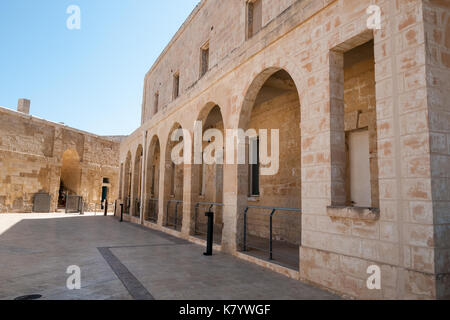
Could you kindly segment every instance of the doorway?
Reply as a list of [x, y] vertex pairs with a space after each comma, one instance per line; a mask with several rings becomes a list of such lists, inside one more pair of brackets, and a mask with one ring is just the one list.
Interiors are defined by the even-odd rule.
[[76, 196], [79, 194], [81, 179], [81, 169], [80, 158], [77, 152], [73, 149], [69, 149], [64, 152], [62, 159], [62, 164], [61, 171], [59, 192], [58, 197], [58, 209], [62, 209], [66, 208], [68, 196]]

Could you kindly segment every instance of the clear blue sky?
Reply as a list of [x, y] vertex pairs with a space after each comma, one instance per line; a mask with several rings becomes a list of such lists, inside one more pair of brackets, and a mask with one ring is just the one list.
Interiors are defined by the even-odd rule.
[[[101, 135], [120, 135], [129, 134], [140, 126], [140, 116], [144, 77], [146, 73], [175, 33], [197, 4], [197, 0], [18, 0], [0, 0], [0, 106], [15, 109], [18, 98], [31, 98], [31, 114], [51, 121], [62, 122], [72, 127]], [[70, 15], [66, 11], [69, 5], [78, 5], [81, 10], [81, 30], [69, 30], [66, 26], [66, 22]]]

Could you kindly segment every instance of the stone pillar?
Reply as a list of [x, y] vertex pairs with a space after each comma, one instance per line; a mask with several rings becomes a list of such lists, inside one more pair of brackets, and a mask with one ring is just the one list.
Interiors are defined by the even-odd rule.
[[184, 172], [183, 176], [184, 180], [183, 193], [183, 216], [182, 233], [183, 237], [188, 237], [193, 234], [195, 221], [194, 214], [194, 208], [195, 202], [197, 198], [195, 190], [198, 190], [195, 181], [196, 180], [194, 176], [195, 170], [195, 165], [185, 164], [184, 167]]
[[[412, 250], [415, 264], [419, 265], [425, 261], [430, 270], [435, 272], [436, 286], [436, 299], [450, 299], [450, 167], [450, 107], [449, 103], [450, 81], [450, 6], [443, 2], [423, 1], [424, 13], [425, 55], [426, 70], [421, 69], [422, 78], [426, 80], [427, 110], [418, 109], [416, 113], [411, 113], [411, 118], [416, 118], [420, 127], [426, 127], [428, 122], [429, 137], [425, 136], [425, 141], [430, 141], [430, 157], [422, 156], [422, 161], [418, 163], [418, 167], [430, 163], [429, 170], [427, 166], [423, 166], [423, 171], [427, 178], [430, 173], [430, 182], [423, 180], [432, 189], [428, 200], [433, 199], [428, 202], [416, 202], [412, 207], [412, 217], [433, 224], [433, 237], [429, 237], [431, 250], [422, 250], [422, 255], [418, 249]], [[424, 89], [413, 91], [412, 93], [424, 98]], [[417, 39], [421, 34], [414, 33]], [[409, 125], [407, 129], [416, 127]], [[405, 99], [405, 104], [410, 101]]]
[[61, 164], [55, 163], [54, 164], [50, 165], [49, 176], [50, 174], [49, 181], [49, 193], [51, 196], [51, 204], [50, 211], [52, 212], [56, 212], [57, 210], [58, 201], [60, 184], [61, 168]]
[[167, 203], [170, 199], [171, 187], [171, 174], [170, 174], [172, 166], [172, 162], [169, 154], [168, 158], [166, 154], [165, 148], [161, 150], [161, 164], [160, 171], [159, 200], [160, 200], [158, 204], [159, 208], [158, 219], [158, 225], [163, 227], [166, 223], [166, 207]]
[[225, 163], [223, 166], [223, 201], [224, 205], [223, 212], [223, 223], [224, 223], [222, 235], [222, 249], [223, 251], [231, 254], [242, 249], [243, 243], [243, 223], [244, 211], [247, 205], [248, 199], [247, 181], [248, 177], [248, 166], [244, 164], [233, 164]]
[[143, 153], [141, 159], [141, 185], [140, 204], [141, 202], [140, 209], [140, 223], [144, 225], [144, 218], [146, 203], [146, 180], [147, 174], [146, 170], [147, 156], [147, 148], [148, 150], [147, 143], [147, 137], [148, 133], [146, 130], [145, 133], [143, 137]]

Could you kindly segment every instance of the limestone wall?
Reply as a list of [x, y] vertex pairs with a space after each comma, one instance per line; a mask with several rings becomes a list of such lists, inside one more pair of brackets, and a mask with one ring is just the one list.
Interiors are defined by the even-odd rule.
[[[163, 110], [173, 101], [173, 77], [178, 71], [180, 75], [180, 95], [200, 81], [200, 48], [209, 41], [210, 55], [209, 61], [210, 73], [220, 74], [221, 70], [217, 65], [245, 41], [245, 23], [246, 1], [236, 0], [221, 1], [215, 0], [209, 0], [201, 2], [178, 32], [151, 69], [145, 78], [144, 100], [142, 113], [144, 122], [150, 119], [154, 113], [154, 107], [155, 93], [159, 93], [158, 109]], [[292, 4], [296, 0], [263, 0], [262, 24], [265, 26]]]
[[[119, 143], [58, 124], [33, 117], [0, 107], [0, 213], [23, 212], [31, 212], [33, 207], [33, 198], [36, 193], [41, 192], [49, 193], [52, 197], [51, 204], [51, 211], [56, 211], [61, 175], [66, 174], [69, 180], [68, 184], [77, 185], [75, 192], [83, 197], [88, 206], [85, 210], [99, 210], [100, 206], [103, 178], [109, 178], [110, 200], [117, 199]], [[79, 160], [77, 164], [72, 161], [66, 166], [66, 172], [62, 173], [63, 155], [69, 149]], [[76, 170], [78, 176], [72, 176]]]
[[[417, 116], [425, 121], [420, 123], [424, 127], [429, 126], [430, 134], [430, 159], [423, 159], [423, 163], [431, 162], [431, 186], [433, 202], [432, 201], [434, 216], [429, 215], [431, 211], [428, 204], [416, 207], [414, 213], [416, 217], [420, 216], [430, 224], [434, 222], [434, 244], [437, 248], [434, 255], [436, 272], [440, 274], [437, 291], [440, 296], [450, 297], [450, 170], [450, 45], [450, 2], [424, 1], [424, 20], [426, 41], [426, 66], [428, 75], [427, 80], [428, 91], [427, 98], [429, 108], [428, 117], [418, 110]], [[423, 94], [422, 91], [416, 94]], [[413, 131], [412, 127], [407, 128]], [[429, 213], [424, 215], [425, 211]]]
[[[288, 168], [301, 168], [300, 196], [295, 189], [287, 196], [277, 191], [281, 180], [262, 183], [263, 196], [272, 197], [271, 202], [302, 206], [301, 229], [295, 228], [294, 236], [301, 237], [299, 274], [302, 279], [359, 298], [396, 299], [425, 299], [448, 298], [449, 170], [448, 86], [449, 82], [448, 7], [445, 1], [411, 0], [400, 1], [380, 0], [375, 3], [381, 7], [382, 30], [372, 30], [367, 27], [367, 7], [375, 2], [367, 0], [298, 0], [279, 14], [267, 15], [274, 17], [253, 37], [245, 41], [245, 24], [244, 1], [208, 1], [188, 20], [146, 77], [143, 125], [121, 143], [120, 162], [125, 163], [129, 151], [134, 160], [136, 147], [156, 135], [161, 143], [160, 196], [168, 182], [168, 141], [171, 128], [176, 122], [192, 134], [195, 122], [210, 104], [220, 106], [225, 129], [245, 127], [250, 122], [257, 93], [267, 78], [280, 70], [286, 70], [295, 83], [300, 103], [297, 111], [285, 109], [275, 112], [268, 108], [264, 113], [269, 120], [262, 120], [265, 126], [275, 125], [280, 116], [292, 121], [296, 112], [300, 112], [299, 123], [290, 126], [289, 134], [301, 137], [299, 160], [290, 155], [291, 163], [281, 163]], [[378, 179], [378, 192], [371, 196], [379, 201], [370, 210], [346, 206], [345, 97], [357, 102], [346, 107], [349, 112], [354, 107], [376, 116], [376, 127], [367, 122], [371, 131], [372, 152], [379, 171], [370, 173]], [[243, 213], [249, 202], [247, 168], [236, 164], [226, 164], [223, 173], [223, 217], [222, 250], [232, 254], [242, 249]], [[188, 238], [192, 233], [194, 193], [198, 193], [192, 166], [185, 164], [183, 188], [183, 228], [179, 236]], [[346, 79], [345, 56], [351, 50], [373, 42], [374, 71], [367, 67], [365, 60], [356, 63], [358, 73]], [[199, 69], [199, 49], [208, 38], [210, 42], [210, 71], [198, 81]], [[373, 265], [380, 266], [382, 290], [367, 289], [367, 268]], [[172, 72], [180, 72], [181, 94], [175, 101], [171, 101]], [[162, 111], [153, 116], [149, 115], [154, 90], [160, 90]], [[375, 90], [361, 94], [366, 75], [374, 76]], [[158, 206], [161, 217], [168, 199], [164, 196]], [[274, 1], [265, 0], [263, 11], [272, 5]], [[211, 24], [205, 21], [215, 21], [212, 37]], [[158, 227], [165, 231], [160, 217]], [[299, 134], [292, 131], [299, 126]]]

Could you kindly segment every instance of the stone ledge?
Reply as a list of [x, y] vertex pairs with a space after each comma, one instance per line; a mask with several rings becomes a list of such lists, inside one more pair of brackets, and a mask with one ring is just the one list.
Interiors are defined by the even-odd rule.
[[380, 210], [375, 208], [352, 207], [338, 206], [327, 206], [327, 212], [328, 216], [335, 218], [346, 218], [358, 220], [377, 221], [380, 217]]
[[[187, 240], [190, 242], [200, 246], [206, 247], [207, 241], [197, 238], [193, 236], [189, 236]], [[222, 252], [222, 246], [216, 243], [214, 243], [213, 246], [213, 252]]]
[[248, 197], [248, 202], [259, 202], [260, 200], [260, 196], [252, 196]]
[[254, 257], [238, 251], [236, 251], [233, 255], [238, 258], [245, 261], [252, 263], [253, 263], [262, 267], [283, 275], [295, 280], [299, 280], [300, 278], [300, 272], [295, 270], [284, 267], [268, 261], [262, 260], [258, 258]]

